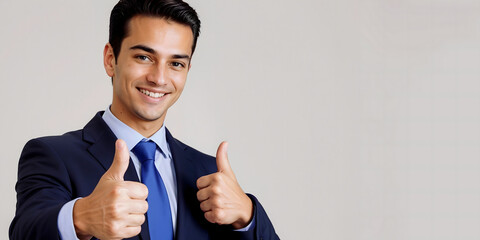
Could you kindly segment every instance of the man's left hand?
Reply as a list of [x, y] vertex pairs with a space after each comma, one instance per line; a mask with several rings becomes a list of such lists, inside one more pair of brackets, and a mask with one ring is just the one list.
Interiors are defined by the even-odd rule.
[[252, 219], [253, 213], [253, 205], [251, 200], [244, 192], [238, 183], [233, 171], [230, 166], [227, 155], [227, 142], [222, 142], [219, 147], [216, 154], [216, 162], [218, 171], [215, 173], [201, 177], [197, 181], [197, 186], [199, 190], [197, 193], [197, 199], [201, 202], [200, 207], [204, 213], [205, 218], [211, 223], [224, 224], [230, 224], [236, 229], [238, 229], [246, 227]]

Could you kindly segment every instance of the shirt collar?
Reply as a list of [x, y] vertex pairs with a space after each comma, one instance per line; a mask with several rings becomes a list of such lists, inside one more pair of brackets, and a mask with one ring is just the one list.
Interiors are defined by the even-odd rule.
[[125, 141], [130, 152], [138, 143], [144, 139], [148, 140], [152, 140], [161, 150], [163, 154], [171, 158], [170, 150], [166, 140], [166, 131], [164, 123], [161, 128], [153, 135], [149, 138], [145, 138], [139, 133], [121, 121], [112, 114], [109, 106], [105, 111], [102, 117], [105, 122], [109, 127], [115, 135], [116, 137]]

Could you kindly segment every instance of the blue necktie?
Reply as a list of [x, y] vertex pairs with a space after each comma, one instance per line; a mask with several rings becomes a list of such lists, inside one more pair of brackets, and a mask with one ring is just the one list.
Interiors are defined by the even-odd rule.
[[173, 229], [170, 206], [167, 192], [162, 179], [154, 164], [155, 158], [156, 144], [151, 141], [145, 141], [141, 140], [132, 150], [142, 164], [141, 171], [141, 177], [142, 181], [147, 187], [149, 192], [148, 195], [147, 200], [149, 207], [147, 212], [148, 226], [151, 240], [173, 240]]

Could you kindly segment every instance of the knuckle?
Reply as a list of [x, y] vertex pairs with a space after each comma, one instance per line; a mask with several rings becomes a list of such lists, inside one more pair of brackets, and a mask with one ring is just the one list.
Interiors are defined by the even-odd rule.
[[216, 207], [220, 207], [222, 204], [222, 200], [220, 198], [216, 197], [212, 199], [212, 205]]
[[121, 229], [119, 225], [119, 223], [114, 223], [111, 227], [111, 234], [118, 234], [118, 233]]
[[119, 224], [120, 223], [113, 221], [115, 222], [109, 222], [111, 223], [107, 225], [105, 231], [109, 236], [116, 236], [119, 232], [121, 229], [121, 228]]
[[109, 211], [113, 219], [118, 219], [122, 217], [124, 215], [122, 214], [123, 208], [123, 204], [118, 202], [113, 202], [109, 207]]
[[219, 195], [222, 191], [220, 186], [216, 185], [214, 186], [212, 186], [211, 190], [214, 195]]
[[125, 191], [125, 188], [119, 184], [115, 184], [117, 185], [114, 185], [111, 192], [114, 197], [118, 197], [124, 195]]
[[225, 214], [223, 210], [219, 209], [215, 209], [211, 212], [213, 212], [213, 217], [215, 221], [215, 222], [220, 223], [221, 223], [223, 219]]
[[223, 178], [222, 175], [223, 174], [214, 174], [213, 178], [214, 182], [219, 183], [217, 182], [221, 182]]

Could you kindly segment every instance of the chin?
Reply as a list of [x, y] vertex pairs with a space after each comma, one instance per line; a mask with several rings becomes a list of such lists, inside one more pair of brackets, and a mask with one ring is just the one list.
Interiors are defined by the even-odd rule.
[[143, 112], [137, 111], [136, 115], [141, 119], [145, 120], [146, 121], [150, 121], [150, 122], [159, 120], [163, 115], [163, 112]]

